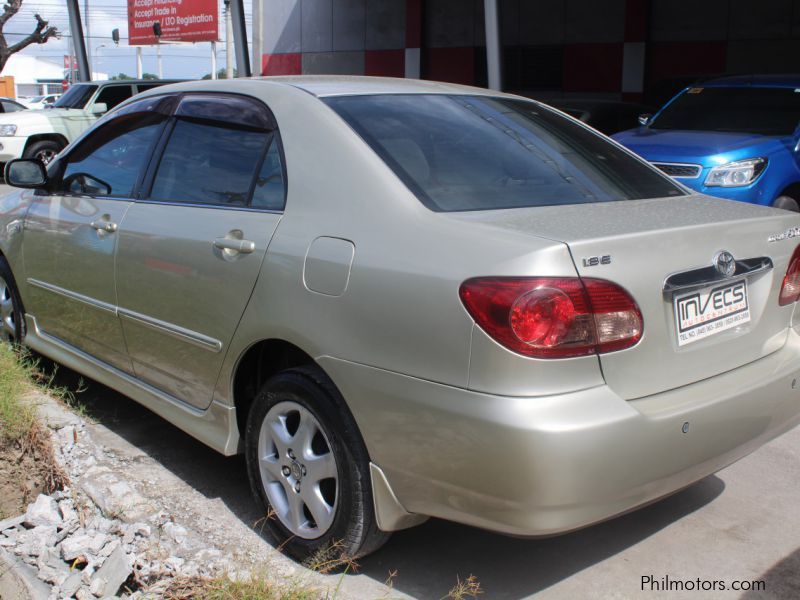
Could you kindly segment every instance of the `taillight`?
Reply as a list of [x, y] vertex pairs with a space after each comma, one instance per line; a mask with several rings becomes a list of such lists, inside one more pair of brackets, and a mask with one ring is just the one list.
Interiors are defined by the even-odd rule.
[[797, 301], [800, 297], [800, 245], [795, 250], [791, 258], [784, 278], [779, 296], [779, 305], [783, 306]]
[[624, 349], [635, 345], [642, 336], [643, 322], [640, 310], [629, 294], [619, 286], [608, 281], [595, 279], [535, 277], [531, 278], [487, 277], [467, 280], [460, 286], [460, 297], [468, 312], [488, 335], [505, 347], [524, 355], [539, 358], [569, 358]]

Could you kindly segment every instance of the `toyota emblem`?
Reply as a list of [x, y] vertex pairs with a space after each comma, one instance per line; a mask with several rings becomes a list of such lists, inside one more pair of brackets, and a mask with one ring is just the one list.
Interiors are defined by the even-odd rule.
[[729, 277], [733, 276], [736, 270], [736, 262], [732, 254], [727, 251], [720, 251], [715, 256], [713, 260], [713, 264], [718, 273], [724, 277]]

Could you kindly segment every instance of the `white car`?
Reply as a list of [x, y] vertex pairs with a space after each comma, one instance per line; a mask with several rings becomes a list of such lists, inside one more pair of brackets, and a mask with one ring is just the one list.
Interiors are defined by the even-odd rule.
[[56, 102], [60, 98], [61, 94], [49, 94], [47, 95], [40, 95], [27, 98], [20, 98], [21, 102], [30, 109], [42, 109], [50, 106]]
[[21, 111], [11, 114], [0, 114], [0, 164], [18, 158], [37, 158], [46, 164], [51, 161], [58, 153], [106, 112], [136, 94], [173, 81], [161, 80], [139, 80], [117, 81], [116, 80], [75, 84], [53, 104], [53, 109]]

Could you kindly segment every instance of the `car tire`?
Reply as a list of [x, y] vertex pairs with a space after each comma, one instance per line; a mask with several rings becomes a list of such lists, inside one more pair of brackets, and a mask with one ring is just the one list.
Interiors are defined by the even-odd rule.
[[48, 164], [60, 151], [63, 147], [63, 145], [53, 140], [43, 140], [29, 145], [25, 150], [23, 154], [23, 158], [36, 158], [45, 164]]
[[388, 540], [389, 534], [378, 530], [373, 503], [368, 454], [355, 422], [338, 390], [323, 372], [315, 367], [300, 367], [283, 371], [266, 382], [255, 399], [248, 416], [245, 434], [245, 453], [249, 478], [254, 495], [267, 512], [266, 527], [284, 553], [314, 568], [331, 570], [352, 560], [375, 551]]
[[775, 199], [772, 205], [774, 207], [792, 211], [795, 212], [800, 212], [800, 201], [792, 196], [786, 195], [782, 195]]
[[25, 333], [24, 313], [14, 278], [9, 265], [5, 258], [0, 255], [0, 340], [15, 344], [22, 343]]

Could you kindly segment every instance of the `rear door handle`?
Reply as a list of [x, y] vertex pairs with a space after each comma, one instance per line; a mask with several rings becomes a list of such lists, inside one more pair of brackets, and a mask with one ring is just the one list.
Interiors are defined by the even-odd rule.
[[98, 231], [104, 231], [109, 233], [113, 233], [117, 231], [118, 225], [113, 222], [100, 220], [91, 222], [91, 227]]
[[253, 253], [255, 250], [255, 243], [249, 240], [228, 238], [218, 238], [214, 240], [214, 247], [223, 250], [245, 254]]

